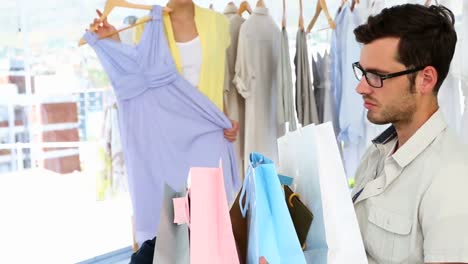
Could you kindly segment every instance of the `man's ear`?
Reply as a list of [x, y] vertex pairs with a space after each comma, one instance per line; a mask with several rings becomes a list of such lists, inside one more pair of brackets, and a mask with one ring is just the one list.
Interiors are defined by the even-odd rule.
[[419, 84], [417, 86], [417, 91], [423, 95], [429, 94], [433, 93], [438, 80], [438, 74], [436, 69], [432, 66], [428, 66], [421, 70], [418, 75], [417, 78], [419, 80]]

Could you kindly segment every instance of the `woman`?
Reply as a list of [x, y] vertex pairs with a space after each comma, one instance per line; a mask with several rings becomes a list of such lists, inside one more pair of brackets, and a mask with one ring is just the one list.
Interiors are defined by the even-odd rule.
[[[229, 26], [228, 20], [222, 15], [211, 10], [200, 7], [194, 4], [192, 0], [170, 0], [167, 5], [173, 11], [163, 17], [166, 35], [172, 55], [180, 74], [195, 86], [204, 94], [227, 115], [223, 101], [223, 91], [225, 68], [226, 50], [230, 43]], [[97, 17], [89, 27], [92, 28], [97, 25], [96, 33], [101, 37], [107, 33], [116, 31], [115, 27], [108, 23], [106, 18], [101, 24]], [[232, 120], [232, 128], [224, 131], [225, 138], [232, 142], [236, 140], [239, 129], [238, 121]], [[136, 28], [137, 40], [141, 34], [144, 25]], [[120, 41], [117, 33], [109, 38]], [[96, 10], [100, 17], [102, 12]]]

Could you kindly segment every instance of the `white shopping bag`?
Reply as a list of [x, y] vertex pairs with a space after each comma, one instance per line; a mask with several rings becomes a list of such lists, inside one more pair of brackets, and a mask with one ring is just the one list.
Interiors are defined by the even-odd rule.
[[310, 125], [286, 135], [278, 140], [279, 154], [279, 173], [294, 178], [294, 184], [295, 192], [299, 194], [302, 201], [307, 205], [315, 216], [308, 234], [306, 248], [304, 252], [307, 262], [316, 264], [337, 263], [352, 263], [363, 264], [368, 263], [350, 195], [342, 162], [331, 123], [326, 123], [317, 126]]

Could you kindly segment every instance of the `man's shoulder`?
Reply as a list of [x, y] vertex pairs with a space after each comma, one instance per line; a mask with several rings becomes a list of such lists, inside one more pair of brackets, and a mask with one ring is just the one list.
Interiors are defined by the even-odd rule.
[[447, 129], [434, 141], [432, 150], [442, 166], [446, 167], [457, 166], [468, 166], [468, 145], [463, 143], [453, 130]]
[[432, 162], [428, 162], [426, 166], [431, 166], [434, 173], [432, 181], [431, 188], [445, 189], [445, 192], [460, 185], [468, 186], [468, 145], [462, 143], [452, 130], [446, 130], [434, 143], [432, 151], [433, 157]]

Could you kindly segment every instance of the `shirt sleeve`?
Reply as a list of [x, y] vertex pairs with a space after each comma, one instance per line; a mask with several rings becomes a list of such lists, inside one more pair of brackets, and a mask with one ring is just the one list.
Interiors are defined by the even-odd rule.
[[286, 58], [285, 49], [282, 37], [281, 35], [280, 46], [278, 51], [280, 56], [279, 58], [278, 65], [276, 73], [276, 81], [278, 86], [277, 89], [277, 121], [278, 125], [283, 125], [286, 121], [286, 109], [287, 109], [285, 101], [286, 97], [285, 95], [286, 89], [293, 88], [288, 86], [287, 77], [287, 68], [285, 64], [290, 62], [286, 62]]
[[431, 262], [443, 263], [450, 262], [468, 262], [468, 177], [468, 165], [462, 164], [454, 165], [447, 164], [441, 171], [439, 177], [436, 177], [422, 199], [419, 215], [423, 233], [424, 260], [426, 263]]
[[248, 51], [247, 44], [248, 46], [247, 40], [248, 41], [245, 31], [245, 25], [243, 25], [240, 30], [238, 44], [237, 55], [235, 67], [235, 74], [233, 82], [237, 89], [240, 95], [247, 99], [250, 95], [250, 82], [252, 77], [248, 66]]

